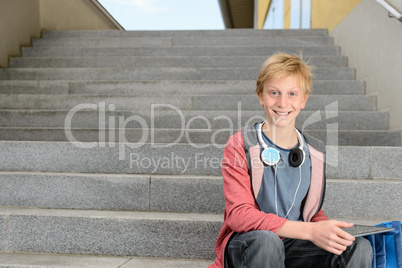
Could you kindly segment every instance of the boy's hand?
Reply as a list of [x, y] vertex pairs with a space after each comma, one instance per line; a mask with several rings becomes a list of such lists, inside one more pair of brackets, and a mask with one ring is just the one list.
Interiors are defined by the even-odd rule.
[[315, 222], [311, 232], [309, 240], [319, 247], [329, 252], [339, 255], [347, 248], [347, 246], [351, 245], [355, 239], [353, 236], [344, 231], [340, 229], [340, 227], [345, 228], [353, 227], [353, 223], [349, 223], [341, 221], [331, 220], [326, 221]]

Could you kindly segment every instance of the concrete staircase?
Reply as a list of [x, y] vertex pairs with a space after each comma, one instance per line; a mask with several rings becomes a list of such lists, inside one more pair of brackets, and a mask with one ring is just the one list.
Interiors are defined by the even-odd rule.
[[347, 58], [340, 56], [340, 47], [335, 46], [325, 30], [226, 30], [222, 31], [155, 31], [151, 32], [91, 31], [43, 32], [43, 38], [33, 40], [33, 46], [23, 48], [23, 57], [10, 59], [10, 69], [0, 69], [0, 261], [0, 267], [77, 267], [204, 267], [212, 263], [216, 238], [223, 220], [224, 204], [220, 163], [224, 144], [229, 136], [246, 123], [262, 120], [264, 115], [254, 92], [255, 80], [262, 62], [276, 51], [301, 54], [314, 65], [314, 88], [306, 109], [301, 112], [297, 127], [325, 141], [328, 147], [326, 214], [332, 218], [343, 218], [356, 222], [375, 223], [390, 219], [401, 219], [402, 168], [400, 164], [402, 153], [400, 133], [388, 130], [388, 113], [376, 111], [375, 97], [365, 95], [365, 83], [355, 80], [355, 70], [347, 67]]

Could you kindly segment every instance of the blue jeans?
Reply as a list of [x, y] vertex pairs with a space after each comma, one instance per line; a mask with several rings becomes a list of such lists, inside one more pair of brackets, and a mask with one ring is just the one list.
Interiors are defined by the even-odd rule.
[[372, 249], [368, 240], [360, 237], [355, 239], [354, 243], [350, 246], [339, 256], [326, 251], [318, 247], [310, 241], [284, 238], [283, 241], [274, 233], [269, 231], [253, 231], [245, 233], [234, 233], [227, 245], [225, 253], [225, 267], [232, 268], [241, 268], [245, 267], [256, 268], [269, 268], [296, 267], [309, 268], [307, 267], [343, 268], [347, 267], [354, 268], [370, 268], [372, 260]]

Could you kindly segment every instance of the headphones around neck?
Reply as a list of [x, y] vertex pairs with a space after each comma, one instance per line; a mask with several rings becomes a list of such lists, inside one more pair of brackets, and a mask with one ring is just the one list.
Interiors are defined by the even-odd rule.
[[[274, 148], [267, 146], [263, 139], [262, 134], [262, 125], [267, 121], [265, 121], [258, 125], [257, 134], [259, 142], [263, 146], [263, 150], [261, 154], [261, 159], [263, 163], [269, 166], [276, 166], [280, 159], [280, 154], [278, 150]], [[298, 147], [292, 149], [289, 154], [289, 164], [293, 167], [297, 167], [301, 166], [304, 162], [305, 157], [305, 153], [303, 150], [303, 140], [299, 131], [295, 129], [298, 137], [299, 145]]]

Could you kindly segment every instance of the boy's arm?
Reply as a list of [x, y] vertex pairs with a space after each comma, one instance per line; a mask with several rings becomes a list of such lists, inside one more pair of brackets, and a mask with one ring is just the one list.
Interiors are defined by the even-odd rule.
[[276, 234], [282, 237], [296, 239], [309, 240], [317, 246], [329, 252], [339, 255], [345, 250], [347, 246], [351, 245], [355, 239], [353, 236], [344, 231], [339, 228], [347, 228], [353, 226], [353, 223], [349, 223], [341, 221], [327, 220], [328, 221], [310, 222], [305, 222], [287, 221], [277, 230]]
[[329, 220], [329, 219], [324, 213], [322, 209], [321, 209], [312, 217], [311, 222], [317, 222], [322, 221]]

